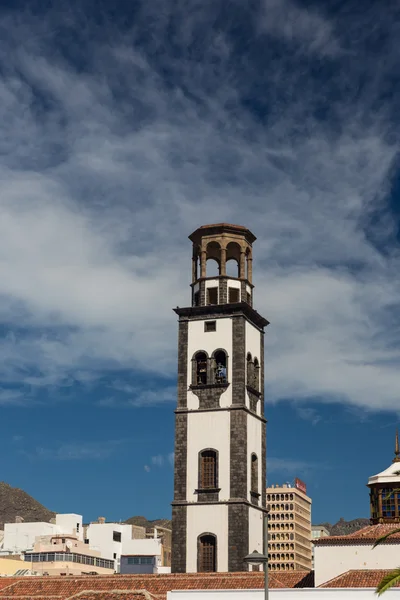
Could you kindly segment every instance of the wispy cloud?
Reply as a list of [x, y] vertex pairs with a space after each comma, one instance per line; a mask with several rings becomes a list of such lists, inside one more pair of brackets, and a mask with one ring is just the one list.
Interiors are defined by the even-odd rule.
[[303, 406], [299, 404], [295, 408], [298, 415], [302, 420], [308, 421], [314, 426], [320, 422], [322, 418], [321, 416], [315, 408]]
[[161, 454], [156, 455], [152, 456], [148, 464], [144, 465], [144, 471], [149, 472], [154, 468], [158, 468], [169, 467], [173, 466], [174, 462], [174, 453], [172, 452], [165, 455]]
[[[310, 462], [287, 458], [267, 457], [268, 473], [276, 473], [281, 474], [281, 476], [301, 477], [316, 469], [320, 469], [324, 466], [316, 462]], [[269, 479], [269, 485], [273, 482]]]
[[99, 442], [71, 442], [62, 444], [56, 447], [47, 447], [39, 446], [29, 453], [29, 457], [34, 460], [57, 460], [65, 461], [74, 460], [99, 460], [109, 458], [119, 450], [122, 444], [127, 442], [124, 440], [106, 440]]
[[118, 381], [111, 386], [112, 391], [121, 392], [117, 395], [110, 395], [103, 398], [97, 403], [101, 406], [112, 408], [123, 408], [132, 407], [136, 408], [140, 407], [153, 406], [176, 401], [176, 386], [164, 386], [159, 383], [159, 389], [148, 389], [135, 385]]
[[[258, 13], [252, 3], [232, 2], [230, 20], [221, 20], [222, 3], [217, 0], [185, 3], [139, 2], [134, 22], [121, 28], [111, 17], [102, 19], [106, 26], [95, 25], [83, 9], [75, 18], [58, 8], [37, 17], [25, 10], [18, 19], [3, 12], [0, 18], [0, 56], [7, 57], [0, 80], [0, 206], [0, 322], [4, 334], [0, 341], [0, 376], [4, 389], [26, 384], [33, 396], [40, 387], [69, 385], [75, 381], [98, 381], [121, 370], [172, 377], [176, 374], [176, 319], [170, 307], [189, 303], [190, 249], [186, 236], [205, 221], [244, 223], [259, 237], [254, 249], [255, 305], [271, 322], [266, 338], [267, 398], [304, 400], [310, 397], [384, 410], [397, 408], [400, 382], [399, 262], [396, 222], [388, 198], [398, 154], [397, 83], [399, 12], [396, 6], [366, 9], [361, 16], [352, 2], [334, 16], [290, 0], [266, 0]], [[144, 388], [127, 391], [132, 407], [172, 400], [173, 388], [160, 392]], [[370, 50], [369, 38], [372, 27], [383, 44]], [[232, 23], [245, 24], [246, 38], [235, 36]], [[111, 391], [102, 403], [112, 407], [121, 402]], [[73, 54], [62, 46], [72, 33], [76, 41]]]

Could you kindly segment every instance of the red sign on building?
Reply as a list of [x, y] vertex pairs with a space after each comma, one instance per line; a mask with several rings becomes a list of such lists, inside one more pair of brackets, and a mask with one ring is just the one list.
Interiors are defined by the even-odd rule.
[[298, 478], [296, 478], [295, 481], [295, 487], [301, 491], [305, 494], [307, 493], [307, 489], [306, 485], [303, 481]]

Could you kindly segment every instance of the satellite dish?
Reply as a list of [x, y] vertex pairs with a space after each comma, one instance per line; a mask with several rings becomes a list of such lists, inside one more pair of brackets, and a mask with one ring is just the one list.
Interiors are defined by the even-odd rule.
[[66, 547], [70, 550], [72, 548], [72, 544], [71, 541], [67, 541], [66, 543]]

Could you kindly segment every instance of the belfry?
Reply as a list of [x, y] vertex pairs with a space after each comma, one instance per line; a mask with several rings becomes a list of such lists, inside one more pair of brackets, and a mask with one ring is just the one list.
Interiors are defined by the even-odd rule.
[[[179, 318], [177, 406], [175, 412], [175, 446], [174, 499], [172, 503], [172, 572], [209, 572], [243, 571], [248, 569], [243, 559], [252, 550], [262, 551], [262, 519], [265, 508], [266, 466], [266, 420], [264, 414], [264, 329], [269, 323], [253, 308], [252, 247], [255, 237], [246, 227], [222, 223], [202, 226], [189, 236], [193, 245], [191, 299], [191, 307], [174, 309]], [[211, 274], [208, 269], [213, 261], [219, 266], [217, 274]], [[230, 274], [232, 264], [236, 272]]]
[[398, 431], [396, 432], [394, 457], [390, 466], [385, 470], [380, 473], [369, 478], [367, 486], [370, 488], [370, 498], [371, 524], [385, 524], [400, 523], [400, 452]]

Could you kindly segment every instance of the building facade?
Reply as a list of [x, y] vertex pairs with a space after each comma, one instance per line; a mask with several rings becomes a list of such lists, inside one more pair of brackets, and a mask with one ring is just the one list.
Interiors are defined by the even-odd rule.
[[[253, 309], [252, 248], [255, 237], [246, 227], [225, 224], [202, 226], [189, 237], [193, 245], [192, 270], [192, 301], [190, 307], [174, 309], [179, 318], [178, 353], [178, 397], [175, 426], [174, 499], [172, 505], [172, 572], [241, 571], [248, 569], [243, 559], [252, 550], [262, 551], [262, 519], [265, 508], [266, 453], [266, 421], [264, 415], [264, 329], [269, 322]], [[212, 262], [217, 263], [218, 273], [212, 276], [209, 268]]]
[[[322, 537], [314, 540], [315, 548], [314, 552], [315, 568], [315, 586], [320, 585], [350, 570], [359, 570], [394, 569], [398, 567], [400, 547], [400, 533], [393, 533], [399, 528], [400, 482], [400, 455], [398, 435], [396, 433], [395, 450], [395, 456], [390, 466], [382, 472], [370, 477], [367, 484], [370, 489], [371, 511], [371, 525], [348, 535]], [[374, 543], [380, 538], [389, 533], [393, 534], [383, 542], [374, 548]]]
[[303, 570], [312, 568], [311, 518], [311, 506], [312, 502], [305, 492], [305, 486], [292, 486], [285, 484], [281, 486], [275, 484], [267, 489], [267, 506], [269, 510], [268, 529], [269, 541], [268, 545], [269, 567], [271, 571]]
[[57, 514], [55, 518], [50, 522], [25, 522], [21, 519], [17, 518], [15, 523], [5, 523], [4, 528], [4, 534], [1, 549], [1, 554], [17, 554], [32, 548], [38, 536], [62, 534], [71, 534], [76, 536], [79, 540], [83, 541], [83, 537], [82, 516], [72, 513], [67, 514]]
[[73, 575], [96, 574], [110, 575], [114, 574], [114, 561], [102, 558], [99, 552], [90, 548], [75, 535], [69, 534], [55, 534], [57, 535], [40, 536], [37, 538], [32, 551], [25, 552], [25, 564], [28, 563], [31, 570], [42, 575]]
[[152, 563], [158, 573], [160, 567], [169, 567], [171, 556], [171, 531], [162, 527], [160, 532], [157, 527], [147, 532], [144, 527], [123, 523], [106, 522], [105, 517], [99, 517], [98, 522], [93, 522], [85, 527], [85, 543], [100, 552], [102, 557], [115, 560], [115, 569], [117, 573], [150, 572], [149, 562], [152, 558]]

